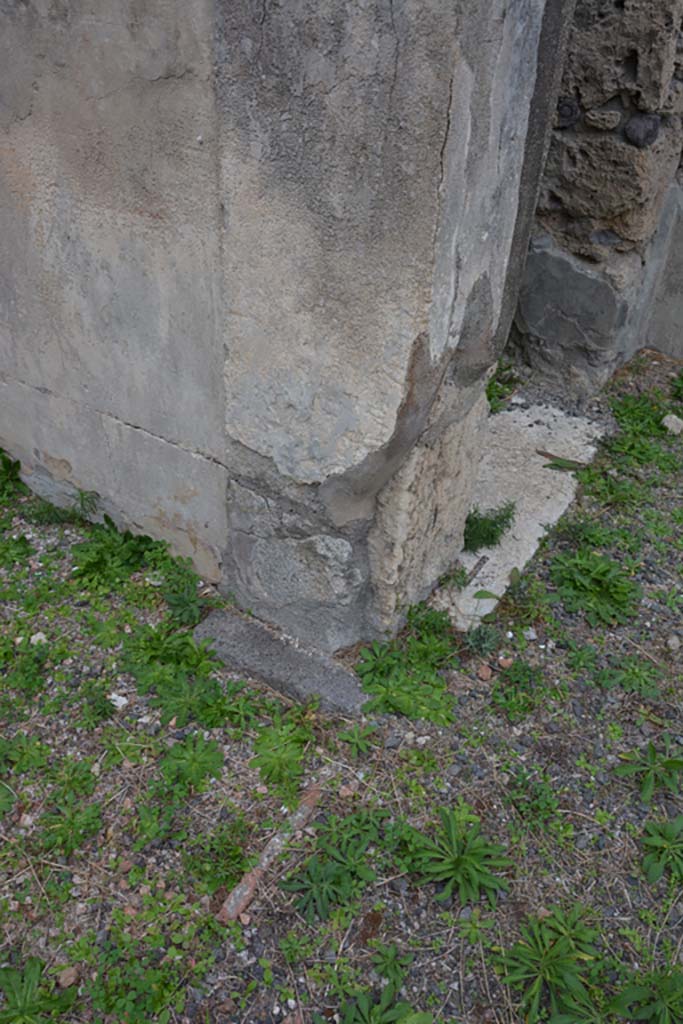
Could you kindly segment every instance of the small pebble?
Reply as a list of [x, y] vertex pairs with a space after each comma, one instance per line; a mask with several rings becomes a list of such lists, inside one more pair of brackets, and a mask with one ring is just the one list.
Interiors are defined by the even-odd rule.
[[662, 424], [668, 432], [675, 436], [680, 436], [683, 432], [683, 419], [673, 413], [663, 417]]

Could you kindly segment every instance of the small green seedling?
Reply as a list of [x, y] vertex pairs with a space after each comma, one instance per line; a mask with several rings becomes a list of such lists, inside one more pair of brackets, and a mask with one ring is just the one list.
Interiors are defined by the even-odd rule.
[[372, 940], [370, 944], [374, 950], [371, 960], [373, 966], [379, 975], [384, 978], [397, 989], [402, 985], [406, 975], [406, 971], [414, 960], [414, 956], [407, 954], [402, 956], [399, 951], [398, 946], [394, 943], [386, 945], [377, 940]]
[[642, 844], [649, 851], [643, 859], [643, 869], [649, 883], [655, 883], [667, 872], [679, 883], [683, 881], [683, 813], [668, 821], [651, 823], [645, 825], [645, 835], [642, 840]]
[[295, 906], [298, 912], [302, 914], [308, 923], [312, 924], [316, 916], [322, 921], [328, 920], [334, 905], [346, 903], [353, 898], [355, 892], [353, 875], [336, 861], [325, 860], [315, 854], [309, 860], [304, 870], [280, 883], [284, 891], [296, 894]]
[[4, 1004], [0, 1007], [0, 1024], [43, 1024], [47, 1021], [56, 1019], [55, 1015], [65, 1013], [74, 1001], [76, 994], [75, 989], [54, 993], [54, 987], [43, 982], [43, 962], [34, 957], [28, 959], [23, 971], [8, 967], [0, 968], [0, 988], [5, 998]]
[[628, 985], [610, 1004], [611, 1011], [630, 1021], [647, 1021], [651, 1024], [683, 1024], [683, 970], [673, 967], [668, 969], [651, 971]]
[[664, 788], [677, 795], [679, 791], [680, 776], [683, 771], [683, 752], [677, 750], [672, 754], [670, 738], [666, 733], [663, 737], [665, 751], [659, 751], [651, 741], [642, 749], [622, 756], [626, 763], [616, 769], [616, 775], [622, 777], [640, 777], [640, 797], [646, 803], [650, 803], [657, 788]]
[[519, 380], [511, 364], [502, 361], [499, 362], [493, 375], [489, 380], [486, 386], [486, 394], [492, 414], [497, 414], [505, 408], [509, 399], [518, 386]]
[[191, 787], [198, 792], [206, 788], [209, 778], [216, 778], [220, 776], [223, 764], [223, 756], [215, 740], [205, 740], [202, 736], [194, 735], [173, 745], [161, 762], [161, 771], [170, 784], [178, 783]]
[[361, 755], [365, 755], [370, 751], [372, 744], [369, 738], [376, 732], [376, 727], [372, 725], [361, 727], [355, 724], [352, 728], [338, 734], [338, 739], [349, 745], [352, 760], [356, 760]]
[[[383, 990], [377, 1002], [371, 994], [361, 993], [342, 1007], [339, 1018], [341, 1024], [432, 1024], [433, 1016], [428, 1013], [416, 1012], [406, 1002], [396, 1002], [396, 991], [393, 985], [389, 984]], [[312, 1024], [327, 1024], [327, 1019], [315, 1013]]]

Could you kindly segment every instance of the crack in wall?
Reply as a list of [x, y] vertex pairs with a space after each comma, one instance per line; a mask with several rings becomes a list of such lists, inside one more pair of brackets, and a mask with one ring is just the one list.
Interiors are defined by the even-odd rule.
[[441, 192], [445, 177], [446, 150], [450, 134], [452, 114], [454, 77], [452, 73], [449, 83], [448, 98], [448, 103], [446, 115], [446, 126], [444, 136], [440, 150], [439, 161], [440, 172], [439, 179], [437, 186], [437, 199], [440, 203]]
[[394, 60], [392, 78], [389, 91], [388, 108], [388, 112], [390, 115], [393, 105], [393, 99], [398, 76], [399, 61], [400, 55], [400, 39], [396, 27], [395, 19], [394, 0], [389, 0], [389, 12], [392, 31], [395, 39]]
[[177, 448], [196, 458], [200, 458], [221, 468], [228, 471], [228, 466], [215, 456], [195, 448], [181, 441], [167, 438], [137, 424], [131, 423], [105, 410], [100, 409], [86, 402], [80, 402], [66, 395], [61, 394], [47, 387], [32, 384], [19, 378], [0, 374], [0, 383], [8, 385], [13, 382], [29, 389], [85, 409], [94, 414], [113, 421], [132, 430], [142, 433], [156, 440]]

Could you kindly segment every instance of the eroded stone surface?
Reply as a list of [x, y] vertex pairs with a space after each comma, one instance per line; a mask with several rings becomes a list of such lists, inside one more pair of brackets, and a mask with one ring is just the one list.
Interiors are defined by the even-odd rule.
[[225, 373], [227, 435], [273, 462], [281, 474], [303, 483], [322, 483], [354, 469], [393, 440], [411, 385], [409, 373], [415, 349], [425, 338], [432, 363], [459, 344], [470, 309], [486, 293], [485, 332], [497, 326], [515, 222], [530, 103], [536, 83], [537, 52], [544, 0], [527, 0], [506, 17], [504, 0], [463, 4], [420, 2], [391, 6], [304, 0], [294, 6], [268, 8], [263, 19], [255, 19], [249, 3], [219, 6], [218, 94], [222, 123], [221, 167], [223, 202], [228, 212], [224, 247], [228, 345]]
[[[520, 208], [521, 182], [534, 195], [549, 112], [543, 107], [557, 71], [563, 4], [530, 0], [509, 7], [503, 0], [382, 6], [302, 0], [292, 8], [267, 7], [257, 20], [248, 4], [223, 5], [218, 12], [218, 101], [221, 123], [221, 191], [226, 212], [223, 241], [227, 336], [225, 373], [228, 452], [239, 451], [239, 477], [228, 490], [230, 533], [224, 564], [224, 586], [257, 614], [329, 650], [395, 627], [406, 605], [425, 595], [460, 546], [484, 408], [485, 373], [497, 357], [503, 317], [511, 317], [507, 292], [511, 255], [527, 237], [530, 212], [526, 193]], [[527, 153], [530, 110], [542, 112]], [[545, 15], [549, 20], [539, 58]]]
[[275, 632], [256, 620], [244, 618], [230, 612], [214, 611], [194, 630], [197, 640], [208, 640], [226, 665], [235, 672], [265, 682], [296, 700], [304, 701], [319, 698], [321, 707], [328, 712], [357, 715], [368, 698], [361, 689], [358, 677], [335, 660]]
[[662, 202], [678, 165], [683, 141], [680, 116], [683, 109], [682, 38], [683, 0], [629, 0], [623, 4], [607, 0], [578, 0], [567, 53], [557, 114], [541, 191], [538, 215], [541, 223], [567, 251], [596, 260], [608, 260], [614, 251], [643, 251], [658, 226]]
[[515, 502], [515, 520], [497, 547], [473, 553], [462, 552], [460, 562], [467, 571], [474, 574], [470, 583], [461, 591], [442, 587], [433, 597], [434, 606], [448, 610], [458, 628], [469, 629], [478, 624], [483, 616], [495, 608], [497, 600], [475, 597], [481, 590], [502, 597], [510, 583], [512, 569], [522, 570], [535, 552], [548, 527], [557, 522], [569, 505], [577, 489], [576, 475], [547, 468], [551, 455], [584, 463], [591, 461], [595, 453], [595, 445], [602, 432], [601, 428], [586, 418], [568, 415], [561, 410], [548, 405], [533, 405], [527, 408], [514, 406], [490, 418], [483, 455], [479, 462], [477, 479], [473, 495], [473, 504], [483, 510], [497, 508], [509, 501]]
[[[540, 371], [563, 377], [574, 392], [592, 392], [606, 381], [616, 368], [648, 342], [646, 326], [649, 319], [665, 350], [671, 352], [677, 300], [672, 297], [680, 290], [672, 237], [678, 214], [670, 193], [683, 150], [682, 112], [683, 108], [683, 0], [578, 0], [539, 202], [536, 228], [521, 290], [515, 335], [527, 361]], [[661, 295], [665, 306], [656, 325], [658, 314], [654, 294]]]
[[369, 535], [370, 563], [376, 598], [372, 609], [379, 628], [388, 629], [410, 603], [427, 596], [432, 585], [453, 562], [454, 554], [461, 549], [465, 519], [471, 506], [472, 490], [486, 434], [488, 404], [484, 395], [479, 395], [470, 409], [465, 411], [459, 401], [446, 427], [416, 445], [399, 472], [379, 498], [377, 516]]

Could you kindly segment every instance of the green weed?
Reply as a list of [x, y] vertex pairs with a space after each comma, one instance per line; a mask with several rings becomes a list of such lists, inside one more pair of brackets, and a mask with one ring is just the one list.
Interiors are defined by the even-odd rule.
[[16, 564], [28, 561], [34, 550], [25, 535], [21, 535], [17, 537], [12, 537], [0, 538], [0, 568], [9, 569], [13, 568]]
[[533, 576], [520, 574], [516, 569], [510, 575], [510, 585], [500, 605], [500, 611], [514, 619], [517, 624], [524, 626], [535, 624], [539, 622], [548, 622], [550, 618], [551, 597], [543, 583]]
[[43, 815], [40, 821], [42, 829], [40, 840], [42, 848], [47, 851], [59, 851], [69, 857], [90, 839], [98, 833], [102, 825], [102, 809], [100, 804], [81, 805], [72, 797], [58, 801], [56, 811]]
[[369, 849], [379, 839], [379, 828], [383, 815], [378, 816], [370, 812], [362, 811], [342, 818], [334, 817], [320, 827], [314, 855], [310, 857], [303, 869], [281, 883], [281, 887], [286, 891], [297, 894], [295, 906], [310, 924], [316, 916], [321, 920], [327, 920], [335, 906], [348, 905], [368, 883], [374, 881], [376, 874], [368, 862]]
[[670, 969], [658, 970], [647, 973], [628, 985], [610, 1004], [610, 1009], [618, 1015], [631, 1021], [648, 1021], [652, 1024], [683, 1024], [683, 971], [675, 967]]
[[290, 794], [295, 791], [303, 772], [303, 764], [306, 747], [310, 743], [313, 734], [309, 723], [293, 719], [277, 722], [271, 726], [263, 726], [254, 742], [255, 755], [250, 764], [257, 768], [264, 782], [275, 785]]
[[0, 1009], [0, 1024], [44, 1024], [47, 1020], [55, 1020], [55, 1014], [63, 1015], [71, 1006], [76, 996], [76, 990], [69, 990], [62, 992], [54, 992], [54, 985], [47, 982], [43, 977], [44, 965], [38, 958], [33, 957], [27, 960], [23, 971], [10, 967], [0, 967], [0, 988], [5, 998], [4, 1004]]
[[166, 544], [159, 541], [147, 555], [146, 560], [148, 566], [161, 574], [163, 581], [161, 588], [161, 593], [168, 606], [172, 622], [180, 626], [195, 626], [200, 620], [202, 613], [208, 602], [200, 596], [198, 590], [199, 578], [192, 566], [191, 560], [187, 558], [171, 558]]
[[352, 873], [335, 861], [323, 859], [317, 855], [313, 855], [308, 861], [304, 869], [294, 876], [280, 883], [284, 891], [298, 894], [294, 904], [298, 912], [302, 914], [308, 923], [312, 924], [316, 916], [322, 921], [327, 920], [333, 907], [337, 904], [348, 903], [358, 893]]
[[515, 659], [510, 667], [503, 670], [495, 677], [491, 692], [491, 700], [494, 706], [502, 710], [511, 723], [518, 722], [554, 697], [564, 695], [562, 691], [547, 686], [542, 672], [521, 659]]
[[11, 811], [17, 799], [15, 792], [5, 782], [0, 782], [0, 818]]
[[592, 644], [578, 645], [572, 641], [569, 647], [569, 651], [567, 655], [567, 666], [574, 672], [584, 672], [596, 669], [598, 658], [598, 651]]
[[519, 381], [518, 377], [513, 368], [510, 364], [500, 361], [493, 375], [486, 384], [486, 394], [492, 414], [497, 414], [505, 408], [508, 400], [517, 388]]
[[135, 536], [128, 530], [119, 532], [112, 520], [105, 514], [103, 523], [92, 526], [89, 539], [73, 546], [72, 550], [77, 576], [89, 582], [109, 586], [114, 586], [129, 578], [131, 574], [145, 567], [147, 557], [155, 542], [145, 536]]
[[568, 1023], [587, 1018], [575, 1016], [590, 1007], [591, 999], [585, 976], [587, 967], [598, 954], [593, 944], [598, 932], [585, 925], [583, 908], [575, 907], [567, 913], [555, 909], [542, 919], [530, 917], [521, 929], [521, 939], [499, 958], [505, 983], [521, 994], [520, 1011], [527, 1024], [534, 1024], [547, 1019], [545, 1010], [549, 1009], [553, 1021]]
[[376, 731], [376, 727], [372, 725], [362, 727], [356, 724], [349, 729], [338, 734], [338, 739], [347, 744], [349, 747], [351, 758], [355, 761], [359, 756], [367, 754], [372, 749], [372, 742], [370, 738]]
[[637, 614], [638, 605], [641, 595], [640, 587], [630, 579], [617, 563], [588, 549], [582, 549], [572, 554], [560, 554], [555, 556], [551, 565], [551, 578], [565, 607], [571, 612], [583, 612], [590, 625], [623, 623]]
[[495, 653], [501, 646], [502, 638], [500, 630], [491, 623], [482, 623], [474, 628], [467, 631], [463, 638], [463, 647], [470, 653], [482, 657], [488, 657]]
[[80, 724], [87, 729], [94, 729], [103, 722], [113, 717], [116, 712], [116, 708], [109, 698], [107, 692], [108, 688], [107, 684], [96, 680], [87, 680], [82, 686], [80, 691], [81, 703], [81, 711]]
[[[432, 1024], [433, 1018], [432, 1014], [414, 1011], [410, 1005], [404, 1002], [396, 1002], [396, 991], [393, 985], [389, 984], [383, 990], [377, 1002], [369, 993], [360, 993], [354, 999], [347, 1001], [341, 1009], [339, 1015], [340, 1024]], [[327, 1024], [327, 1018], [314, 1013], [313, 1024]]]
[[178, 783], [192, 788], [196, 791], [201, 791], [205, 788], [209, 778], [219, 778], [221, 773], [223, 764], [223, 756], [215, 740], [205, 740], [201, 735], [193, 735], [173, 745], [161, 761], [162, 774], [170, 784]]
[[[97, 952], [96, 969], [85, 980], [84, 989], [91, 1001], [96, 1021], [108, 1020], [130, 1024], [168, 1024], [182, 1016], [186, 995], [185, 985], [201, 978], [214, 959], [210, 949], [219, 943], [219, 926], [209, 920], [180, 920], [173, 929], [166, 932], [159, 926], [159, 896], [152, 898], [154, 906], [143, 914], [147, 921], [144, 938], [132, 934], [129, 921], [118, 911], [114, 911], [110, 932], [104, 944]], [[169, 914], [174, 906], [162, 905], [161, 919]], [[83, 952], [89, 953], [89, 946]]]
[[4, 450], [0, 449], [0, 500], [5, 501], [18, 495], [25, 494], [28, 490], [21, 480], [20, 475], [20, 462], [12, 459]]
[[578, 480], [582, 486], [583, 493], [590, 496], [601, 505], [629, 509], [643, 503], [647, 494], [645, 486], [632, 479], [613, 475], [597, 464], [578, 471], [576, 475]]
[[374, 950], [371, 961], [377, 973], [397, 989], [401, 987], [405, 978], [407, 970], [415, 957], [409, 954], [401, 955], [398, 946], [394, 943], [386, 945], [377, 940], [371, 940], [370, 944]]
[[652, 741], [640, 750], [621, 756], [626, 763], [617, 768], [615, 774], [621, 777], [640, 777], [640, 797], [646, 803], [651, 803], [656, 788], [664, 788], [677, 795], [679, 791], [680, 776], [683, 771], [683, 751], [677, 750], [672, 754], [670, 737], [666, 734], [662, 737], [664, 744], [664, 751], [658, 750]]
[[668, 821], [648, 823], [645, 827], [645, 834], [642, 840], [642, 844], [648, 851], [643, 860], [643, 869], [649, 883], [656, 883], [667, 871], [678, 883], [683, 882], [683, 813]]
[[302, 962], [313, 955], [314, 951], [314, 944], [311, 939], [292, 930], [290, 930], [280, 939], [278, 944], [281, 951], [287, 964], [292, 966]]
[[197, 644], [191, 634], [186, 632], [173, 632], [166, 624], [156, 628], [151, 626], [142, 626], [125, 639], [123, 664], [124, 670], [131, 672], [144, 687], [158, 666], [163, 666], [183, 670], [193, 675], [208, 674], [219, 667], [220, 663], [206, 640]]
[[20, 645], [14, 648], [14, 657], [10, 669], [5, 679], [6, 688], [21, 692], [27, 699], [35, 696], [43, 687], [45, 682], [44, 675], [46, 664], [50, 655], [50, 649], [48, 644], [41, 644], [32, 645], [26, 638]]
[[488, 548], [496, 546], [513, 523], [515, 515], [515, 502], [507, 502], [499, 508], [482, 511], [475, 507], [469, 514], [465, 523], [464, 542], [464, 550], [474, 553], [483, 548]]
[[605, 690], [617, 688], [646, 697], [656, 697], [659, 693], [658, 681], [661, 676], [660, 669], [636, 655], [629, 655], [614, 660], [605, 668], [596, 673], [594, 677], [595, 683]]
[[50, 748], [36, 739], [24, 733], [19, 732], [9, 739], [0, 738], [0, 775], [6, 774], [10, 772], [20, 775], [26, 772], [38, 770], [45, 766], [50, 752]]
[[565, 826], [562, 818], [558, 814], [560, 804], [553, 785], [547, 774], [535, 766], [519, 765], [512, 770], [505, 799], [507, 803], [513, 806], [525, 824], [531, 828], [540, 831], [548, 828], [563, 831], [568, 827], [571, 832], [571, 825]]
[[175, 673], [167, 675], [160, 675], [157, 681], [158, 694], [150, 700], [151, 705], [161, 709], [161, 722], [165, 725], [174, 719], [177, 727], [182, 728], [190, 721], [195, 720], [208, 729], [222, 726], [228, 718], [229, 708], [229, 701], [223, 694], [219, 683], [214, 679], [202, 676], [192, 679], [182, 669]]
[[642, 538], [639, 532], [631, 527], [616, 527], [608, 526], [592, 519], [584, 518], [576, 518], [563, 523], [558, 530], [558, 536], [564, 540], [569, 541], [572, 546], [606, 550], [611, 549], [618, 549], [635, 555], [642, 549]]
[[96, 492], [79, 490], [76, 498], [70, 506], [65, 507], [57, 506], [41, 498], [36, 497], [22, 508], [23, 517], [32, 524], [45, 526], [71, 524], [80, 525], [85, 525], [89, 517], [96, 512], [99, 497]]
[[445, 883], [443, 890], [437, 898], [441, 900], [448, 900], [456, 889], [461, 903], [476, 902], [484, 892], [494, 905], [497, 891], [509, 889], [508, 882], [494, 873], [509, 868], [511, 861], [504, 854], [503, 847], [491, 843], [482, 835], [478, 817], [468, 812], [465, 816], [457, 809], [446, 810], [442, 808], [439, 812], [440, 824], [434, 839], [424, 836], [413, 859], [413, 869], [421, 875], [423, 882]]
[[406, 631], [402, 637], [384, 644], [375, 643], [361, 650], [356, 670], [361, 678], [363, 689], [374, 697], [365, 706], [366, 712], [399, 713], [411, 718], [423, 718], [439, 724], [447, 724], [453, 721], [453, 698], [447, 692], [447, 684], [440, 671], [454, 664], [457, 657], [453, 632], [447, 613], [436, 611], [421, 604], [409, 609]]
[[57, 788], [59, 798], [63, 801], [68, 801], [76, 797], [90, 796], [94, 791], [97, 783], [97, 779], [92, 770], [93, 758], [78, 760], [72, 757], [65, 757], [53, 775], [53, 780]]
[[187, 844], [183, 856], [183, 863], [186, 871], [197, 880], [200, 890], [212, 894], [221, 887], [231, 890], [248, 868], [249, 860], [245, 853], [245, 846], [250, 830], [247, 820], [241, 812], [235, 812], [228, 823], [221, 825], [212, 832], [199, 835]]
[[613, 414], [622, 432], [627, 435], [649, 437], [666, 435], [666, 431], [662, 424], [662, 420], [668, 410], [664, 396], [657, 390], [645, 395], [623, 395], [613, 398], [610, 403]]
[[440, 587], [450, 588], [458, 590], [462, 590], [468, 583], [469, 576], [468, 572], [462, 565], [456, 564], [454, 568], [440, 577], [439, 582]]

